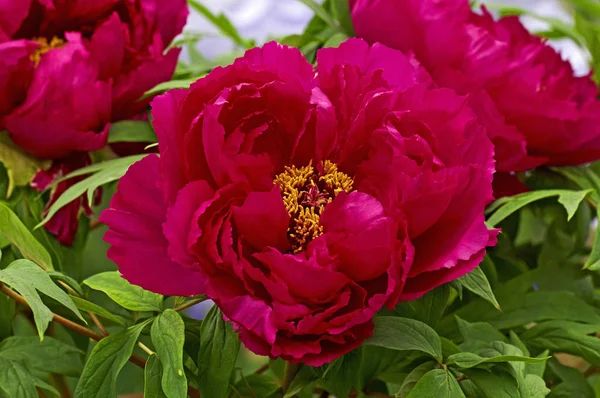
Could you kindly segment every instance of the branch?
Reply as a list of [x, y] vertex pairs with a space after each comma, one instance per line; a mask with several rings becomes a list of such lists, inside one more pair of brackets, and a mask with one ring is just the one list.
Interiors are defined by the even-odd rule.
[[[90, 329], [61, 316], [53, 313], [53, 321], [54, 321], [78, 333], [96, 341], [101, 341], [104, 337]], [[25, 299], [20, 295], [0, 282], [0, 292], [1, 292], [18, 303], [31, 310], [31, 308]], [[145, 359], [133, 353], [129, 360], [143, 369], [146, 363]]]
[[199, 298], [191, 300], [179, 306], [173, 308], [173, 310], [178, 311], [178, 312], [184, 310], [202, 302], [207, 300], [206, 296], [202, 298]]

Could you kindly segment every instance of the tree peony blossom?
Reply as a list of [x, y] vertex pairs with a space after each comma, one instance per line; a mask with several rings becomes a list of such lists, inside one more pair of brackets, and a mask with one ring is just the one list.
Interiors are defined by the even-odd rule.
[[[14, 143], [37, 157], [55, 159], [51, 171], [42, 171], [31, 184], [38, 190], [51, 183], [39, 184], [53, 174], [63, 174], [88, 157], [85, 152], [99, 150], [106, 145], [110, 122], [137, 117], [148, 106], [150, 99], [138, 101], [142, 94], [157, 84], [170, 79], [176, 66], [179, 50], [174, 48], [163, 54], [166, 48], [183, 27], [188, 13], [185, 0], [99, 0], [91, 2], [84, 0], [0, 0], [0, 129], [7, 129]], [[81, 200], [77, 200], [61, 210], [45, 228], [56, 234], [60, 242], [68, 245], [72, 243], [77, 229]], [[71, 183], [64, 182], [55, 190], [54, 197]]]
[[188, 13], [185, 0], [100, 0], [92, 2], [83, 0], [1, 0], [0, 5], [0, 126], [6, 128], [15, 143], [35, 156], [56, 159], [68, 156], [75, 152], [85, 152], [99, 149], [105, 146], [110, 122], [129, 118], [138, 114], [148, 105], [148, 101], [137, 101], [143, 93], [157, 84], [170, 79], [176, 65], [179, 50], [173, 49], [164, 54], [164, 50], [183, 27]]
[[484, 7], [480, 15], [470, 10], [469, 0], [350, 0], [353, 21], [358, 35], [370, 42], [379, 42], [400, 50], [413, 52], [440, 85], [457, 90], [460, 94], [475, 93], [477, 100], [473, 101], [474, 109], [481, 115], [496, 149], [498, 171], [523, 171], [541, 164], [552, 165], [568, 165], [579, 164], [600, 158], [600, 106], [597, 100], [598, 90], [589, 76], [575, 77], [571, 66], [543, 40], [529, 33], [514, 16], [495, 21]]
[[273, 43], [250, 50], [230, 67], [218, 68], [186, 90], [173, 90], [153, 101], [153, 121], [159, 140], [160, 157], [152, 154], [132, 166], [120, 182], [109, 209], [100, 216], [109, 227], [104, 239], [112, 245], [108, 253], [127, 281], [166, 295], [208, 294], [240, 333], [241, 340], [255, 353], [316, 366], [326, 363], [359, 346], [373, 331], [372, 317], [385, 305], [392, 307], [400, 300], [413, 299], [474, 269], [482, 260], [486, 247], [495, 244], [496, 232], [485, 227], [483, 209], [492, 197], [493, 147], [464, 99], [448, 89], [433, 89], [428, 75], [406, 55], [381, 45], [371, 46], [355, 38], [337, 47], [319, 51], [317, 75], [298, 50]]

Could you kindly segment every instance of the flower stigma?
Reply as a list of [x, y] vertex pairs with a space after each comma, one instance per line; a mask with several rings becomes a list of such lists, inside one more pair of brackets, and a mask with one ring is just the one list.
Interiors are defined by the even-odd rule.
[[65, 41], [55, 36], [49, 41], [44, 37], [39, 37], [31, 39], [41, 45], [35, 52], [31, 54], [30, 59], [34, 64], [37, 68], [41, 60], [42, 56], [48, 52], [53, 49], [61, 48], [65, 43]]
[[320, 224], [320, 216], [325, 206], [329, 203], [341, 192], [351, 193], [353, 186], [354, 180], [346, 174], [338, 170], [337, 165], [329, 160], [325, 160], [322, 164], [322, 173], [315, 169], [312, 165], [312, 161], [306, 166], [301, 167], [291, 166], [286, 166], [284, 171], [274, 178], [274, 183], [280, 187], [282, 194], [284, 205], [291, 219], [288, 229], [288, 236], [294, 253], [304, 251], [309, 242], [323, 234], [323, 228]]

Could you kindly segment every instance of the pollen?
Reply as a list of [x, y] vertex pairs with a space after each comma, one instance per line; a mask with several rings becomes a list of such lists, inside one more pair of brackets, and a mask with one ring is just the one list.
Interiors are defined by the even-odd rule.
[[320, 216], [325, 206], [329, 203], [341, 192], [352, 192], [354, 180], [346, 174], [338, 170], [338, 165], [326, 159], [321, 165], [321, 173], [312, 165], [312, 161], [305, 167], [287, 166], [282, 173], [278, 174], [274, 179], [274, 183], [280, 187], [285, 208], [291, 218], [288, 234], [293, 253], [298, 253], [304, 250], [309, 243], [324, 233], [323, 228], [320, 224]]
[[33, 41], [37, 42], [41, 46], [30, 56], [30, 60], [34, 63], [35, 67], [39, 66], [42, 56], [48, 52], [53, 49], [60, 48], [65, 45], [65, 41], [57, 37], [53, 37], [50, 41], [45, 37], [33, 38]]

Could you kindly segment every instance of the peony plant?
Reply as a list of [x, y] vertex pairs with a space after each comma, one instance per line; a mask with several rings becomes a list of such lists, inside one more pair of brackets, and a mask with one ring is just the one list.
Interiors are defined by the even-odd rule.
[[[316, 13], [304, 32], [259, 44], [244, 38], [224, 15], [216, 15], [198, 0], [25, 0], [0, 2], [0, 200], [0, 397], [336, 397], [417, 397], [488, 398], [596, 397], [600, 388], [600, 278], [600, 234], [596, 233], [600, 192], [600, 105], [594, 71], [579, 77], [549, 39], [570, 40], [588, 53], [592, 68], [600, 57], [600, 10], [593, 0], [564, 1], [573, 23], [545, 17], [524, 9], [452, 0], [300, 0]], [[197, 49], [198, 32], [182, 30], [190, 8], [203, 15], [235, 46], [229, 60], [206, 60]], [[545, 21], [548, 30], [530, 33], [519, 19], [525, 15]]]

